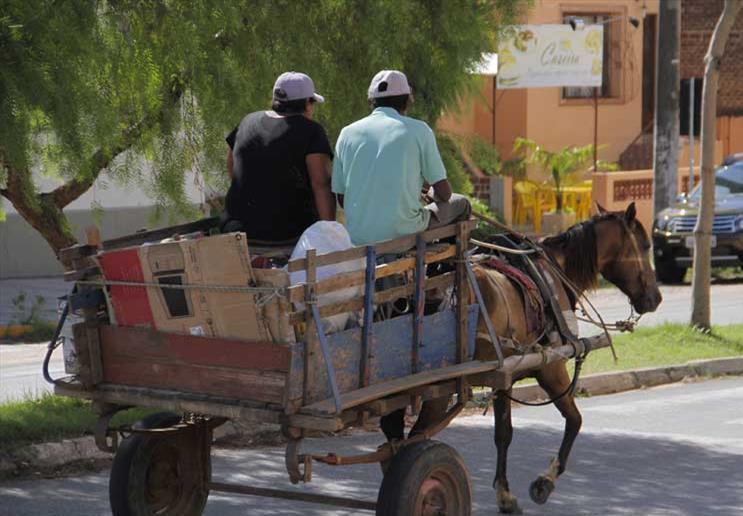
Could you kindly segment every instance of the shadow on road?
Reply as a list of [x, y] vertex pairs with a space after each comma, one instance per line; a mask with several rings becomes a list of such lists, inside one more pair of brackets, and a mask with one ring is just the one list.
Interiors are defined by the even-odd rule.
[[[528, 497], [528, 485], [547, 465], [559, 445], [563, 429], [539, 425], [519, 428], [517, 423], [509, 457], [509, 481], [526, 514], [572, 515], [621, 514], [664, 515], [740, 515], [743, 507], [743, 470], [740, 466], [743, 457], [719, 447], [633, 435], [584, 431], [577, 440], [568, 472], [558, 482], [556, 490], [546, 505], [537, 507]], [[313, 484], [298, 488], [291, 486], [282, 467], [284, 451], [275, 449], [245, 451], [223, 450], [215, 452], [215, 479], [286, 489], [304, 489], [336, 495], [375, 499], [381, 475], [377, 466], [334, 467], [315, 466]], [[107, 473], [77, 478], [16, 482], [0, 486], [1, 515], [80, 515], [108, 513], [107, 490]], [[471, 473], [475, 499], [473, 515], [496, 514], [494, 492], [491, 488], [495, 459], [490, 420], [483, 418], [462, 418], [442, 435], [442, 440], [455, 447], [463, 456]], [[215, 494], [210, 498], [205, 514], [222, 516], [237, 515], [349, 515], [355, 512], [277, 500]], [[305, 449], [315, 451], [329, 451], [348, 454], [369, 451], [380, 441], [380, 434], [359, 433], [341, 439], [309, 440]]]

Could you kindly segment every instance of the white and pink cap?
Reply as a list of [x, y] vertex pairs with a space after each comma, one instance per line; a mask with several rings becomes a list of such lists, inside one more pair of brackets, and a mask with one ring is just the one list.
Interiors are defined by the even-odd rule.
[[324, 97], [316, 93], [314, 83], [310, 77], [303, 73], [291, 71], [281, 74], [276, 80], [273, 91], [273, 99], [280, 101], [288, 101], [309, 98], [313, 98], [316, 102], [321, 103], [325, 101]]

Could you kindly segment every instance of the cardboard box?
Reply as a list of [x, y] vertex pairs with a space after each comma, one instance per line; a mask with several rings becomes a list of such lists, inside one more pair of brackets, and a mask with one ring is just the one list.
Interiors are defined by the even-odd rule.
[[[145, 326], [166, 332], [257, 341], [290, 343], [295, 341], [293, 327], [288, 324], [289, 305], [283, 297], [269, 293], [255, 293], [225, 289], [219, 286], [250, 286], [283, 287], [289, 284], [288, 273], [278, 269], [252, 269], [245, 235], [241, 232], [143, 245], [137, 248], [143, 282], [164, 285], [202, 285], [206, 288], [160, 288], [153, 286], [146, 288], [146, 300], [140, 296], [128, 297], [126, 292], [110, 290], [117, 323], [124, 326]], [[120, 261], [105, 256], [122, 251], [104, 252], [100, 259], [106, 279], [115, 279], [110, 263]], [[133, 294], [140, 294], [140, 288], [134, 287]]]

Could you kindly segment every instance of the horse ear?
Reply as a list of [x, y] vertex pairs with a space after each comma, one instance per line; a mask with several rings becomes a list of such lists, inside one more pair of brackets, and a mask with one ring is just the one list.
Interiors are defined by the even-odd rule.
[[595, 202], [597, 210], [599, 215], [602, 215], [608, 213], [608, 210], [607, 210], [601, 205], [597, 202]]
[[627, 223], [631, 223], [636, 217], [636, 208], [635, 203], [634, 201], [630, 203], [630, 204], [626, 210], [624, 216], [625, 220]]

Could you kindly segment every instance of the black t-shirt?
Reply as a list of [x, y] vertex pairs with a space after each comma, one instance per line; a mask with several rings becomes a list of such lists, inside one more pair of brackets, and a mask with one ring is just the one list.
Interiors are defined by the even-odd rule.
[[226, 197], [225, 216], [226, 222], [239, 221], [249, 238], [271, 241], [287, 240], [299, 237], [305, 229], [318, 220], [318, 216], [305, 159], [308, 154], [322, 153], [333, 156], [326, 133], [320, 124], [301, 115], [282, 117], [270, 116], [264, 111], [249, 114], [241, 122], [225, 139], [233, 152], [234, 165], [233, 170], [234, 176]]

